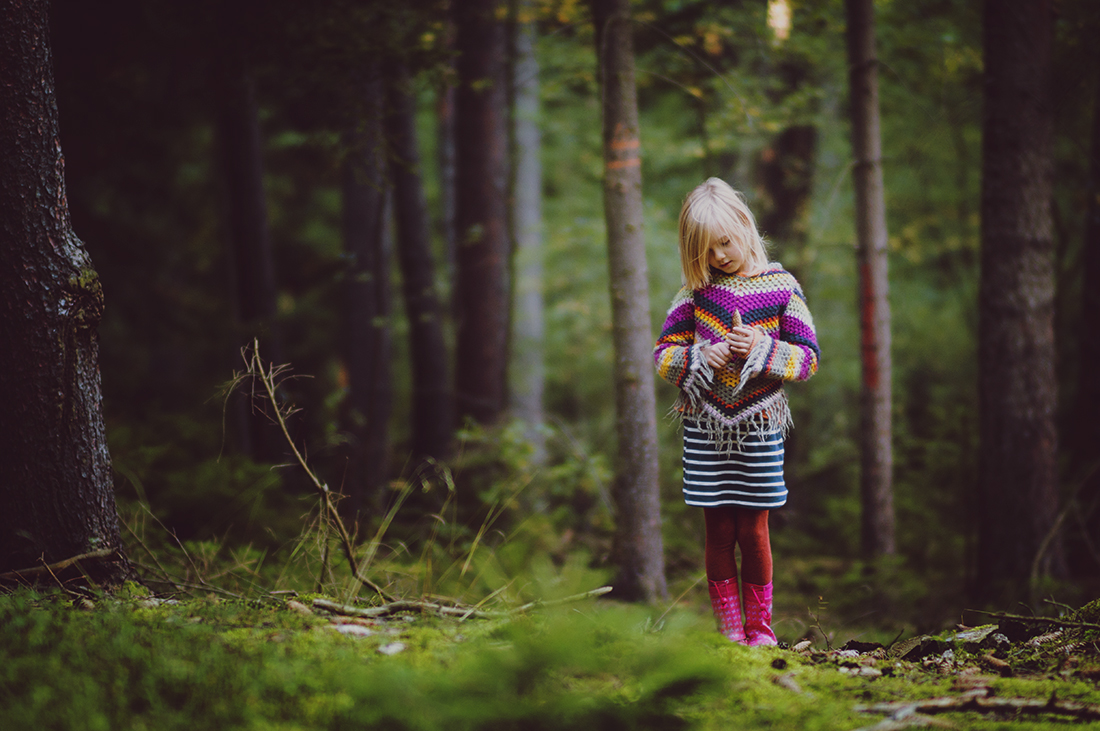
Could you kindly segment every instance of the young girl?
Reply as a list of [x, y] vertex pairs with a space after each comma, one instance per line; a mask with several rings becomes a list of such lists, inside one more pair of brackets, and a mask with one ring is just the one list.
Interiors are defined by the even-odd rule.
[[[712, 606], [721, 631], [728, 639], [750, 645], [776, 645], [771, 625], [772, 599], [772, 562], [768, 524], [769, 510], [785, 505], [787, 493], [783, 477], [784, 437], [792, 422], [782, 382], [808, 379], [816, 372], [820, 354], [811, 317], [798, 281], [777, 263], [769, 263], [755, 220], [741, 196], [723, 181], [713, 177], [692, 191], [684, 202], [679, 221], [679, 248], [685, 285], [674, 298], [654, 352], [658, 374], [681, 390], [675, 409], [684, 425], [684, 495], [686, 504], [703, 507], [705, 523], [705, 564]], [[735, 548], [741, 548], [741, 576], [746, 616], [742, 619]]]

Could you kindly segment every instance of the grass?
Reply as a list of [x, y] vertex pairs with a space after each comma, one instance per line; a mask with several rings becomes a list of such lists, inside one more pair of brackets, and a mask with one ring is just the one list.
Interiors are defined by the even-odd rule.
[[[75, 729], [529, 729], [853, 729], [873, 726], [883, 716], [857, 711], [858, 705], [959, 695], [978, 686], [994, 697], [1100, 703], [1096, 658], [1038, 658], [1031, 651], [1015, 677], [1000, 677], [981, 664], [981, 656], [953, 646], [953, 662], [938, 652], [909, 662], [875, 655], [773, 648], [747, 648], [730, 643], [712, 630], [709, 617], [677, 606], [663, 615], [660, 609], [591, 601], [500, 620], [455, 620], [410, 613], [374, 620], [353, 620], [304, 609], [310, 597], [228, 601], [210, 597], [169, 603], [142, 596], [100, 597], [74, 605], [69, 595], [20, 591], [0, 597], [0, 701], [6, 728]], [[1030, 718], [956, 711], [945, 715], [954, 728], [1063, 728], [1068, 717], [1051, 713]], [[351, 624], [359, 634], [348, 635], [335, 628]], [[1098, 721], [1078, 725], [1100, 729]]]

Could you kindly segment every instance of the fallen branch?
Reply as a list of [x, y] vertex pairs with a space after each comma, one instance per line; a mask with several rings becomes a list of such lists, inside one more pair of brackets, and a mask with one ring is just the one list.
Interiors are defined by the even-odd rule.
[[275, 421], [281, 430], [286, 441], [289, 445], [296, 460], [309, 478], [322, 500], [322, 519], [327, 518], [337, 530], [341, 545], [353, 577], [362, 584], [367, 586], [384, 599], [391, 600], [395, 598], [360, 572], [355, 556], [354, 545], [352, 538], [337, 510], [333, 498], [333, 493], [327, 485], [319, 480], [307, 463], [290, 434], [275, 392], [275, 379], [286, 367], [273, 365], [266, 371], [259, 355], [258, 339], [254, 339], [251, 359], [246, 361], [248, 374], [259, 378], [273, 407]]
[[314, 599], [312, 603], [315, 607], [346, 616], [369, 618], [376, 618], [392, 615], [402, 611], [419, 611], [423, 613], [433, 613], [443, 616], [452, 616], [464, 619], [472, 617], [481, 618], [506, 618], [539, 607], [546, 607], [570, 603], [600, 596], [611, 591], [613, 587], [602, 587], [591, 591], [555, 600], [537, 600], [506, 611], [485, 610], [474, 607], [454, 606], [422, 600], [398, 600], [376, 607], [365, 608], [342, 604], [321, 598]]
[[1020, 615], [997, 612], [990, 612], [979, 610], [965, 610], [1001, 619], [1019, 621], [1026, 623], [1036, 623], [1076, 628], [1100, 630], [1100, 624], [1084, 622], [1079, 622], [1061, 619]]
[[916, 726], [933, 726], [950, 727], [951, 725], [943, 721], [918, 713], [913, 706], [905, 706], [881, 721], [871, 726], [862, 727], [855, 731], [897, 731]]
[[967, 694], [957, 697], [945, 697], [913, 701], [886, 702], [867, 706], [855, 706], [857, 712], [890, 714], [893, 718], [914, 713], [933, 714], [948, 712], [966, 712], [970, 711], [986, 713], [1004, 711], [1036, 715], [1043, 714], [1054, 714], [1070, 716], [1083, 720], [1100, 720], [1100, 705], [1089, 704], [1067, 701], [1058, 701], [1055, 696], [1045, 701], [1037, 699], [985, 697], [983, 690], [972, 694]]
[[48, 573], [52, 575], [57, 571], [61, 571], [83, 560], [106, 558], [116, 553], [118, 549], [108, 548], [77, 555], [49, 565], [45, 564], [29, 568], [11, 571], [0, 574], [0, 581], [6, 581], [19, 580], [29, 576], [35, 576]]

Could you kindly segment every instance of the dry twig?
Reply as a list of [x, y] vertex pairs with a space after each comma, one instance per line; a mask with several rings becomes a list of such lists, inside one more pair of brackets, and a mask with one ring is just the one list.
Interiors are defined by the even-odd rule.
[[575, 602], [600, 596], [611, 591], [613, 587], [602, 587], [591, 591], [555, 600], [537, 600], [506, 611], [496, 611], [480, 609], [473, 607], [454, 606], [422, 600], [398, 600], [376, 607], [365, 608], [346, 605], [320, 598], [312, 600], [313, 606], [341, 615], [371, 618], [376, 618], [390, 615], [403, 611], [417, 611], [437, 614], [443, 616], [453, 616], [465, 619], [470, 617], [483, 618], [506, 618], [539, 607], [546, 607]]
[[321, 514], [337, 531], [341, 545], [353, 577], [362, 584], [367, 586], [385, 600], [392, 600], [396, 598], [360, 572], [355, 556], [354, 544], [351, 535], [337, 511], [333, 493], [328, 486], [319, 479], [309, 466], [290, 434], [285, 419], [284, 407], [280, 406], [276, 394], [276, 379], [287, 370], [287, 366], [276, 366], [272, 363], [266, 370], [259, 354], [258, 339], [254, 339], [251, 357], [242, 352], [247, 364], [246, 374], [259, 379], [273, 407], [274, 420], [289, 445], [296, 460], [308, 477], [321, 498]]
[[1060, 701], [1053, 695], [1047, 700], [1016, 698], [987, 697], [983, 689], [955, 697], [944, 697], [913, 701], [886, 702], [867, 706], [857, 706], [855, 710], [867, 713], [887, 713], [893, 718], [900, 714], [907, 715], [914, 713], [933, 714], [948, 712], [973, 712], [990, 713], [1002, 711], [1032, 715], [1049, 714], [1069, 716], [1082, 720], [1100, 720], [1100, 705], [1087, 704], [1069, 701]]
[[84, 560], [106, 558], [116, 553], [116, 549], [108, 548], [77, 555], [51, 564], [10, 571], [0, 574], [0, 581], [17, 581], [30, 576], [36, 576], [47, 573], [52, 575]]
[[1000, 619], [1019, 621], [1025, 623], [1031, 623], [1044, 624], [1075, 628], [1100, 630], [1100, 624], [1085, 622], [1079, 622], [1062, 619], [1020, 615], [997, 612], [990, 612], [979, 610], [966, 610]]

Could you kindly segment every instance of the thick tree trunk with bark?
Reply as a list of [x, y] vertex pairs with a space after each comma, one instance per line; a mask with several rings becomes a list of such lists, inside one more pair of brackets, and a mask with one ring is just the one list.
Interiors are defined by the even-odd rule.
[[646, 257], [644, 242], [639, 129], [629, 0], [591, 0], [603, 104], [604, 204], [608, 236], [615, 376], [618, 452], [614, 496], [616, 524], [613, 553], [619, 572], [615, 585], [616, 593], [625, 598], [653, 601], [666, 596], [658, 480], [656, 411], [652, 360], [653, 340], [650, 320]]
[[386, 122], [386, 133], [392, 147], [390, 171], [393, 182], [399, 258], [402, 275], [407, 318], [409, 323], [409, 343], [413, 378], [412, 449], [416, 456], [442, 458], [447, 454], [454, 427], [454, 402], [448, 379], [447, 354], [441, 313], [436, 292], [435, 269], [430, 246], [429, 218], [420, 175], [420, 161], [415, 133], [415, 102], [407, 70], [402, 67], [390, 70]]
[[508, 305], [506, 273], [508, 247], [504, 190], [506, 157], [506, 135], [503, 80], [504, 27], [496, 15], [498, 0], [466, 0], [454, 4], [458, 81], [455, 124], [456, 264], [454, 307], [457, 325], [455, 395], [459, 418], [471, 418], [480, 423], [495, 423], [505, 408], [506, 388]]
[[349, 262], [344, 289], [345, 354], [348, 379], [348, 392], [345, 429], [348, 435], [348, 466], [342, 490], [349, 497], [341, 506], [345, 514], [354, 517], [379, 505], [380, 489], [384, 481], [389, 460], [388, 426], [392, 401], [390, 313], [390, 252], [385, 230], [386, 190], [385, 165], [385, 142], [383, 130], [384, 83], [376, 63], [367, 68], [362, 89], [365, 103], [360, 123], [346, 135], [347, 149], [342, 172], [344, 245]]
[[[977, 590], [986, 596], [1006, 587], [1018, 594], [1022, 577], [1027, 577], [1058, 513], [1055, 350], [1053, 325], [1055, 284], [1053, 266], [1051, 111], [1047, 97], [1052, 27], [1050, 0], [987, 0], [984, 9], [984, 74], [981, 275], [979, 294], [980, 449], [979, 460]], [[1043, 572], [1059, 572], [1061, 559], [1056, 540], [1038, 563]]]
[[533, 0], [514, 0], [516, 20], [513, 28], [512, 89], [512, 222], [514, 244], [514, 313], [512, 324], [511, 348], [514, 354], [511, 364], [511, 412], [525, 424], [526, 437], [534, 447], [535, 463], [540, 464], [546, 460], [545, 439], [542, 427], [545, 419], [543, 404], [545, 377], [543, 342], [545, 335], [543, 292], [541, 135], [538, 124], [540, 112], [539, 93], [539, 69], [535, 51], [537, 28], [532, 16], [535, 10]]
[[890, 313], [888, 299], [887, 230], [882, 166], [873, 6], [873, 0], [846, 0], [849, 68], [859, 266], [862, 370], [860, 412], [862, 550], [867, 558], [893, 554], [895, 550], [895, 521], [892, 480], [891, 367]]
[[[102, 410], [97, 329], [103, 309], [103, 290], [86, 250], [71, 228], [66, 195], [45, 0], [0, 0], [0, 177], [0, 359], [0, 401], [5, 407], [0, 423], [0, 572], [8, 582], [14, 579], [9, 572], [27, 568], [40, 570], [25, 577], [54, 580], [42, 567], [78, 556], [90, 556], [78, 564], [95, 581], [110, 587], [130, 577], [131, 570], [122, 552]], [[75, 566], [54, 570], [62, 580], [81, 575]]]

